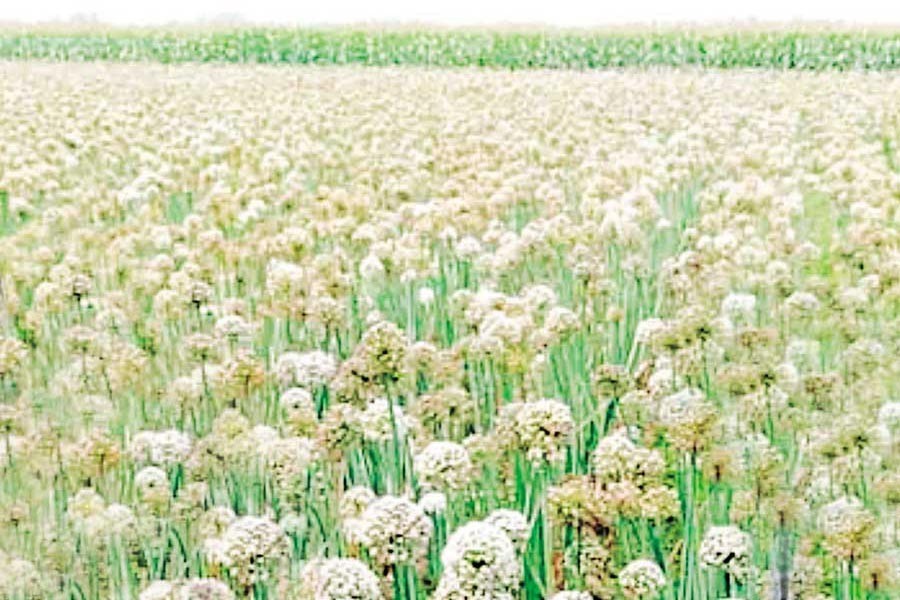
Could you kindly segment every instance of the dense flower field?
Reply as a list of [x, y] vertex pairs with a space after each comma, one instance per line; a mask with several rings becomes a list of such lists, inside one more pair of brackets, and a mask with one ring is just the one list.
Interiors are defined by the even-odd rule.
[[900, 267], [899, 78], [885, 74], [724, 71], [597, 72], [323, 68], [0, 63], [0, 507], [0, 599], [399, 599], [886, 600], [900, 597]]
[[116, 61], [260, 63], [336, 65], [354, 64], [383, 66], [406, 65], [454, 67], [474, 66], [510, 69], [642, 67], [653, 66], [697, 66], [721, 68], [751, 67], [810, 70], [888, 70], [900, 68], [900, 32], [895, 28], [852, 29], [818, 26], [753, 25], [724, 28], [623, 27], [601, 30], [554, 30], [523, 28], [500, 30], [388, 28], [362, 27], [351, 29], [232, 28], [128, 29], [53, 27], [21, 29], [9, 26], [0, 27], [0, 58], [75, 61], [111, 60]]

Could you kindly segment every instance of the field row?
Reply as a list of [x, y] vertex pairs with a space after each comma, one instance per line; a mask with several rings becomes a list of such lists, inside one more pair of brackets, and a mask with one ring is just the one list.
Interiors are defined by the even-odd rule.
[[285, 29], [221, 30], [168, 32], [147, 30], [55, 31], [20, 33], [10, 29], [0, 32], [0, 58], [66, 61], [150, 61], [167, 63], [202, 62], [341, 65], [350, 64], [370, 65], [477, 66], [510, 69], [555, 68], [579, 69], [662, 66], [698, 66], [718, 68], [763, 68], [811, 70], [894, 69], [900, 66], [900, 32], [887, 30], [868, 33], [836, 31], [747, 30], [734, 32], [676, 30], [551, 32], [509, 31], [452, 31]]

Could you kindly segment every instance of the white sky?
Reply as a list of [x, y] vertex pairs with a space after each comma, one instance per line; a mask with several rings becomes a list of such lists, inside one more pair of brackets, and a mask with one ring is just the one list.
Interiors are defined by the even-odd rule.
[[859, 22], [870, 24], [900, 24], [900, 0], [515, 0], [181, 0], [0, 0], [0, 21], [43, 21], [68, 18], [75, 14], [92, 15], [101, 21], [119, 24], [157, 24], [175, 21], [190, 21], [233, 13], [251, 21], [291, 24], [382, 22], [423, 22], [453, 25], [504, 23], [539, 23], [564, 26], [582, 26], [642, 22], [698, 22], [740, 20], [782, 21], [801, 20]]

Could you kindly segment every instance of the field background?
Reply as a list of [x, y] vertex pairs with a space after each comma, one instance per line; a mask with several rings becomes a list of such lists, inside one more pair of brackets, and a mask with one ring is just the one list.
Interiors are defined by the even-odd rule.
[[388, 28], [324, 29], [230, 29], [226, 28], [126, 29], [104, 29], [49, 27], [26, 30], [9, 25], [0, 29], [0, 59], [149, 61], [166, 63], [201, 62], [344, 65], [354, 64], [378, 66], [415, 65], [442, 67], [477, 66], [509, 69], [554, 68], [589, 69], [615, 67], [676, 66], [690, 65], [715, 68], [840, 69], [894, 69], [900, 66], [900, 32], [891, 29], [855, 30], [821, 27], [785, 29], [769, 26], [736, 28], [563, 30], [538, 31], [525, 28], [498, 30]]

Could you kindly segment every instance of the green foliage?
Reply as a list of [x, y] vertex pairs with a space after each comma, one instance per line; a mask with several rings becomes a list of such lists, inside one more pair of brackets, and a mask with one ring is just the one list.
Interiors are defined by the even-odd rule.
[[359, 65], [374, 66], [415, 65], [438, 67], [487, 67], [507, 69], [580, 69], [663, 66], [696, 66], [712, 68], [761, 68], [815, 70], [886, 70], [900, 67], [900, 32], [886, 30], [877, 32], [751, 29], [734, 31], [658, 30], [592, 31], [412, 30], [342, 29], [259, 29], [158, 31], [146, 30], [0, 32], [0, 58], [69, 61], [148, 61], [165, 63], [206, 62], [267, 64]]

